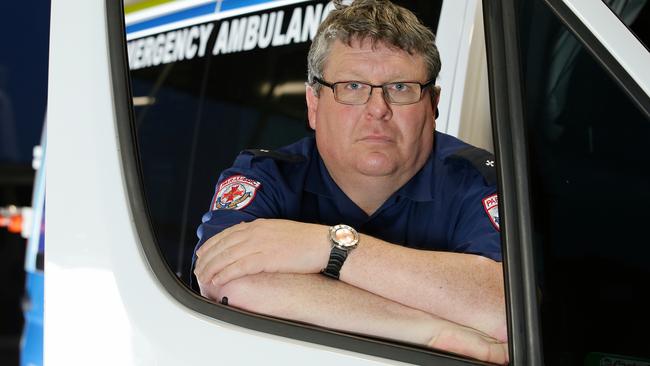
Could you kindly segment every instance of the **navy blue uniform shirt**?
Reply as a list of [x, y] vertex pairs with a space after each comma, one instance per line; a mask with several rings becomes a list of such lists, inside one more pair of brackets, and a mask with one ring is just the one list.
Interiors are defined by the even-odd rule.
[[364, 233], [388, 242], [413, 248], [476, 254], [501, 262], [501, 254], [494, 166], [494, 158], [488, 152], [471, 146], [451, 136], [436, 131], [433, 152], [420, 171], [402, 187], [389, 197], [377, 211], [369, 216], [341, 191], [329, 174], [319, 154], [313, 136], [275, 151], [257, 150], [244, 151], [237, 157], [233, 166], [221, 174], [209, 213], [205, 214], [197, 232], [199, 240], [194, 252], [208, 239], [226, 228], [244, 221], [252, 221], [258, 218], [276, 218], [328, 225], [347, 224]]

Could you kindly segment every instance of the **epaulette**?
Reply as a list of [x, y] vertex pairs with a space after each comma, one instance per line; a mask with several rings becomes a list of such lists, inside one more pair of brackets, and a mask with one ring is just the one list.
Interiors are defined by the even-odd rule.
[[294, 154], [277, 151], [268, 150], [264, 149], [248, 149], [241, 152], [243, 153], [253, 155], [253, 157], [264, 157], [286, 162], [293, 163], [298, 163], [303, 162], [307, 159], [302, 155], [298, 154]]
[[470, 163], [473, 167], [479, 171], [484, 178], [487, 184], [492, 185], [496, 185], [497, 181], [496, 174], [496, 163], [494, 155], [487, 151], [473, 146], [466, 146], [448, 157], [448, 159], [457, 160], [464, 160]]

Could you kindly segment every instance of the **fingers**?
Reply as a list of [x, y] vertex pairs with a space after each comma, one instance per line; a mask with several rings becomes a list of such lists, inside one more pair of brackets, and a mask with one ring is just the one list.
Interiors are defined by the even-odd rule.
[[228, 283], [233, 280], [246, 276], [264, 272], [266, 269], [264, 265], [264, 256], [262, 252], [250, 253], [246, 252], [241, 246], [235, 246], [222, 252], [222, 254], [213, 258], [210, 262], [206, 263], [201, 271], [197, 271], [197, 278], [199, 283], [209, 287], [214, 286], [218, 288]]
[[[200, 256], [197, 252], [197, 258], [195, 272], [201, 273], [206, 271], [208, 267], [213, 267], [221, 263], [229, 264], [231, 261], [236, 260], [237, 254], [243, 253], [241, 251], [246, 248], [240, 248], [240, 243], [244, 243], [240, 237], [228, 237], [228, 241], [221, 242], [210, 250], [203, 252]], [[219, 267], [220, 270], [223, 267]]]
[[237, 261], [231, 263], [216, 274], [212, 279], [212, 284], [216, 286], [222, 286], [233, 280], [246, 276], [256, 274], [263, 272], [265, 268], [260, 264], [264, 262], [261, 260], [262, 254], [260, 252], [244, 257]]
[[206, 267], [214, 258], [219, 256], [226, 250], [246, 242], [246, 238], [242, 236], [249, 229], [249, 224], [245, 223], [240, 223], [224, 230], [220, 233], [207, 240], [196, 253], [197, 259], [195, 266], [195, 274], [199, 277], [198, 273], [201, 273], [205, 271]]
[[474, 329], [460, 326], [454, 326], [449, 328], [444, 329], [435, 337], [429, 343], [429, 347], [462, 355], [480, 360], [498, 364], [507, 364], [509, 360], [508, 349], [507, 343], [502, 343]]
[[[486, 353], [484, 359], [481, 360], [501, 365], [505, 365], [509, 363], [509, 359], [507, 343], [491, 343], [488, 341], [486, 341]], [[477, 354], [481, 354], [479, 351]], [[478, 359], [481, 359], [479, 355]]]
[[[226, 229], [208, 240], [197, 252], [197, 260], [194, 272], [199, 283], [209, 284], [212, 283], [223, 285], [232, 280], [248, 274], [252, 274], [259, 273], [264, 267], [262, 254], [254, 255], [259, 248], [252, 239], [250, 234], [254, 226], [254, 223], [241, 223]], [[226, 267], [229, 267], [225, 274], [220, 274]], [[219, 273], [219, 279], [214, 282], [214, 277]]]
[[509, 355], [508, 344], [507, 342], [505, 343], [499, 343], [499, 348], [497, 351], [501, 353], [503, 355], [501, 358], [504, 362], [500, 363], [505, 365], [508, 364], [509, 364]]
[[248, 223], [242, 221], [241, 223], [231, 226], [225, 229], [218, 234], [210, 238], [197, 250], [196, 255], [200, 257], [202, 255], [220, 242], [222, 241], [233, 233], [239, 232], [243, 231], [247, 229]]
[[277, 261], [273, 259], [277, 254], [277, 244], [274, 248], [274, 243], [283, 241], [272, 234], [272, 229], [269, 233], [269, 226], [264, 224], [265, 220], [259, 219], [249, 223], [241, 223], [228, 228], [207, 240], [196, 252], [197, 258], [194, 272], [200, 285], [208, 285], [212, 284], [219, 287], [233, 280], [248, 275], [255, 274], [265, 271], [277, 271]]
[[195, 272], [197, 278], [200, 283], [208, 283], [212, 282], [213, 277], [226, 267], [249, 254], [245, 252], [246, 248], [241, 246], [236, 245], [232, 247], [220, 252], [220, 255], [214, 255], [210, 252], [197, 260], [197, 264]]

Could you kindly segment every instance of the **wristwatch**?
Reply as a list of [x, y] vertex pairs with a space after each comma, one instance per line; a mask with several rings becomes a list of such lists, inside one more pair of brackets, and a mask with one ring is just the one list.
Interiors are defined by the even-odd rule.
[[329, 236], [332, 246], [327, 267], [322, 270], [323, 274], [335, 279], [339, 279], [340, 271], [347, 257], [348, 253], [357, 247], [359, 240], [359, 234], [355, 229], [347, 225], [341, 224], [330, 227], [329, 232]]

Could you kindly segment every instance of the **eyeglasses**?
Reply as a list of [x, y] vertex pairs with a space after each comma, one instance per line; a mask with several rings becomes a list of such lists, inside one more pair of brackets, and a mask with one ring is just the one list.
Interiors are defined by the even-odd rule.
[[424, 90], [428, 87], [432, 86], [435, 80], [431, 80], [423, 84], [416, 82], [395, 82], [377, 85], [356, 81], [345, 81], [330, 83], [314, 76], [315, 81], [324, 86], [331, 88], [333, 91], [335, 100], [340, 103], [351, 105], [361, 105], [368, 102], [374, 88], [381, 88], [385, 99], [388, 103], [396, 105], [404, 105], [416, 103], [421, 100]]

